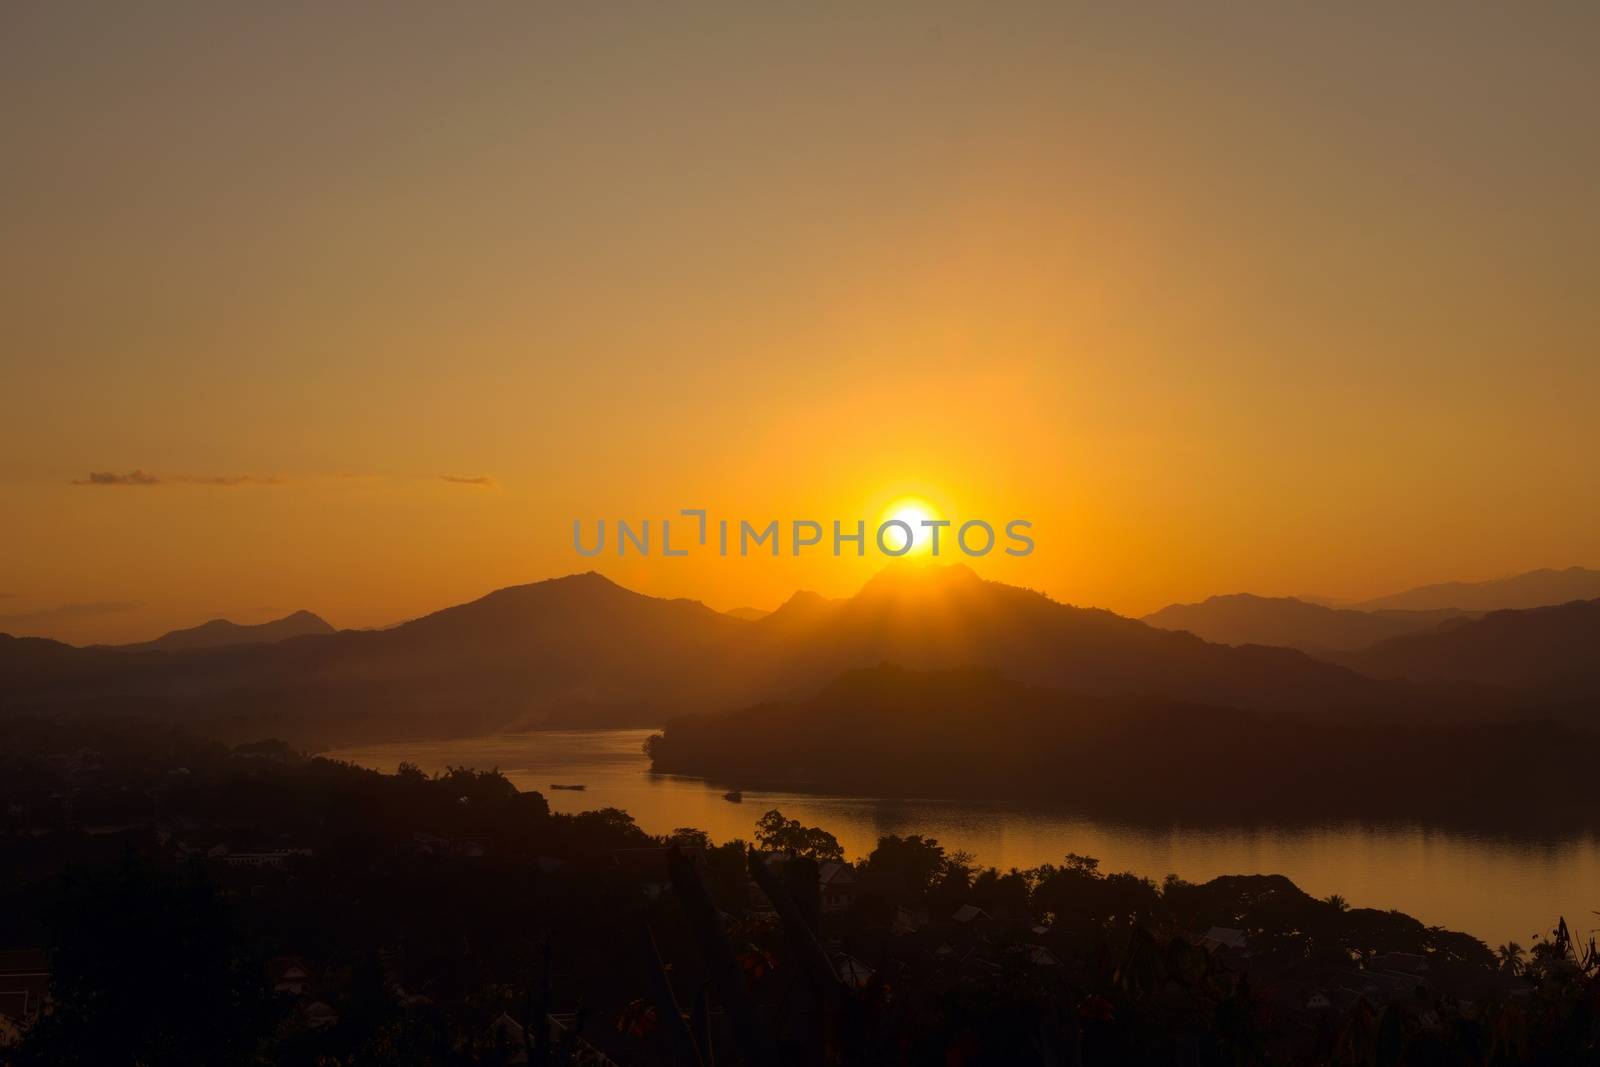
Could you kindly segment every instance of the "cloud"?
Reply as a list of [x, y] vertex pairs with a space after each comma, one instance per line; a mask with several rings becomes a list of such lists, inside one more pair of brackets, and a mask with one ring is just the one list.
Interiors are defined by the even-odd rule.
[[71, 603], [54, 607], [0, 615], [0, 627], [11, 625], [49, 623], [136, 610], [145, 606], [143, 601], [103, 601]]
[[251, 486], [270, 486], [284, 484], [286, 480], [278, 476], [237, 475], [221, 475], [219, 476], [177, 476], [172, 480], [188, 484], [224, 487]]
[[161, 484], [161, 479], [141, 469], [135, 469], [126, 473], [104, 472], [90, 472], [85, 479], [75, 480], [70, 484], [98, 486], [151, 486]]
[[69, 484], [87, 486], [154, 486], [174, 483], [214, 487], [267, 486], [284, 484], [285, 479], [278, 476], [264, 476], [244, 474], [234, 475], [175, 475], [164, 478], [139, 469], [123, 473], [104, 471], [90, 472], [86, 478], [74, 480]]
[[[292, 481], [303, 485], [309, 480], [304, 478], [291, 479], [277, 475], [239, 474], [206, 475], [188, 474], [174, 474], [158, 475], [138, 468], [124, 472], [92, 471], [84, 478], [71, 480], [70, 484], [80, 486], [122, 487], [127, 486], [147, 487], [181, 485], [214, 488], [264, 487], [287, 485]], [[403, 480], [401, 476], [352, 471], [309, 478], [311, 484], [328, 478], [338, 483], [390, 483]], [[450, 484], [489, 489], [499, 488], [496, 479], [488, 475], [442, 474], [437, 476], [415, 475], [411, 478], [435, 480]]]

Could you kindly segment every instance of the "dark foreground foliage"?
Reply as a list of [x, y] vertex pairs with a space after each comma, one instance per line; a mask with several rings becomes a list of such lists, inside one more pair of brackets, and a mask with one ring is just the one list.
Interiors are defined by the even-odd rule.
[[0, 834], [0, 946], [13, 963], [32, 950], [48, 972], [48, 998], [5, 1024], [0, 1061], [9, 1064], [471, 1064], [612, 1062], [634, 1064], [1557, 1064], [1594, 1062], [1600, 1030], [1600, 964], [1560, 926], [1526, 951], [1423, 925], [1406, 916], [1313, 899], [1277, 875], [1235, 876], [1200, 885], [1105, 873], [1083, 855], [1027, 871], [986, 869], [924, 837], [885, 837], [871, 854], [846, 864], [832, 835], [770, 811], [753, 823], [754, 843], [713, 843], [691, 828], [653, 839], [620, 810], [561, 816], [493, 771], [381, 775], [265, 743], [230, 749], [179, 734], [104, 729], [87, 735], [36, 722], [10, 724], [0, 754], [4, 820]]
[[1594, 735], [1554, 721], [1443, 721], [1427, 712], [1423, 698], [1389, 716], [1297, 715], [1027, 685], [985, 668], [918, 671], [885, 664], [845, 673], [810, 699], [676, 718], [646, 743], [654, 770], [733, 784], [923, 796], [954, 796], [1066, 805], [1118, 818], [1255, 819], [1265, 812], [1286, 821], [1337, 818], [1411, 818], [1442, 824], [1541, 826], [1554, 821], [1600, 825], [1600, 777], [1548, 773], [1553, 756], [1593, 745]]

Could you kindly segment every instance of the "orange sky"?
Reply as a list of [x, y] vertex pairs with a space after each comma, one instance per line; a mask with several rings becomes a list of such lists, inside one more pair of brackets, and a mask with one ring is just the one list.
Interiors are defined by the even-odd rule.
[[[950, 517], [1034, 521], [1035, 554], [977, 562], [979, 573], [1132, 614], [1226, 590], [1363, 597], [1420, 583], [1600, 561], [1596, 265], [1600, 16], [1591, 4], [1496, 10], [1409, 4], [1407, 12], [1283, 12], [1275, 4], [1175, 5], [1164, 14], [920, 5], [861, 12], [728, 8], [247, 8], [170, 4], [155, 9], [11, 4], [0, 16], [0, 203], [0, 629], [83, 642], [136, 639], [217, 615], [253, 622], [304, 606], [343, 626], [382, 625], [502, 586], [591, 567], [570, 549], [572, 519], [656, 518], [695, 505], [732, 518], [876, 518], [895, 497], [923, 495]], [[807, 558], [598, 561], [597, 568], [645, 592], [772, 607], [798, 586], [846, 595], [879, 563]], [[85, 485], [90, 473], [137, 470], [159, 485]]]

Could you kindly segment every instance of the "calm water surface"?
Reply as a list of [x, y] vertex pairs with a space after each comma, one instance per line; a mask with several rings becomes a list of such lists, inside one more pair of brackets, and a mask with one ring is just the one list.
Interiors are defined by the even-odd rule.
[[[640, 747], [650, 730], [543, 731], [446, 741], [382, 744], [338, 750], [325, 755], [391, 773], [405, 760], [430, 773], [449, 767], [497, 768], [520, 789], [541, 791], [555, 811], [574, 812], [610, 806], [626, 809], [645, 831], [659, 835], [683, 826], [706, 830], [714, 839], [751, 838], [756, 818], [771, 808], [836, 834], [851, 859], [865, 856], [881, 834], [922, 833], [1003, 869], [1059, 861], [1068, 851], [1099, 857], [1102, 870], [1135, 872], [1159, 880], [1171, 872], [1193, 881], [1237, 873], [1282, 873], [1315, 897], [1339, 892], [1354, 906], [1398, 909], [1424, 922], [1470, 932], [1493, 945], [1512, 939], [1525, 945], [1563, 914], [1576, 932], [1600, 927], [1600, 839], [1591, 833], [1537, 841], [1412, 825], [1340, 824], [1308, 828], [1156, 828], [996, 804], [930, 799], [881, 798], [746, 790], [742, 804], [722, 800], [724, 790], [690, 778], [651, 774]], [[586, 785], [583, 792], [551, 790], [552, 783]]]

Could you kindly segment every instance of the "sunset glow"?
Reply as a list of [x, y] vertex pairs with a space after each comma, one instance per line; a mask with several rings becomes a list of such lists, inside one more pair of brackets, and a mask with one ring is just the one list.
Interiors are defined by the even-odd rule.
[[[412, 10], [377, 34], [355, 10], [273, 9], [248, 34], [196, 17], [107, 6], [93, 35], [47, 6], [12, 18], [0, 38], [4, 98], [39, 103], [11, 129], [0, 394], [0, 628], [77, 642], [136, 640], [217, 615], [256, 622], [311, 607], [340, 626], [385, 626], [514, 583], [595, 567], [631, 587], [719, 606], [777, 606], [799, 588], [846, 596], [872, 575], [872, 559], [580, 559], [570, 550], [574, 516], [671, 514], [687, 504], [731, 515], [882, 515], [887, 491], [923, 499], [936, 484], [944, 517], [1027, 515], [1039, 549], [1022, 562], [997, 552], [973, 564], [983, 574], [1134, 616], [1222, 590], [1360, 598], [1447, 578], [1484, 579], [1600, 558], [1600, 390], [1589, 277], [1600, 220], [1587, 178], [1600, 170], [1588, 125], [1594, 75], [1579, 32], [1534, 39], [1513, 10], [1477, 10], [1458, 34], [1417, 11], [1390, 12], [1380, 40], [1416, 40], [1436, 61], [1422, 77], [1403, 48], [1379, 47], [1354, 12], [1042, 10], [994, 21], [973, 7], [923, 13], [941, 28], [908, 35], [900, 17], [743, 9], [697, 20], [669, 11]], [[1471, 125], [1469, 116], [1516, 113], [1518, 123]]]
[[[911, 557], [931, 556], [934, 532], [921, 524], [927, 520], [937, 520], [943, 518], [926, 500], [915, 497], [906, 497], [895, 501], [884, 512], [881, 521], [896, 520], [905, 524], [912, 532], [911, 548], [905, 555]], [[950, 554], [951, 536], [947, 527], [941, 530], [940, 545], [942, 554]], [[892, 548], [898, 548], [903, 544], [897, 530], [886, 536]]]
[[0, 1064], [449, 1064], [640, 1067], [1465, 1064], [1528, 1067], [1600, 1062], [1600, 780], [1581, 759], [1600, 739], [1600, 3], [1167, 3], [629, 4], [11, 0], [0, 17]]

